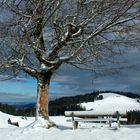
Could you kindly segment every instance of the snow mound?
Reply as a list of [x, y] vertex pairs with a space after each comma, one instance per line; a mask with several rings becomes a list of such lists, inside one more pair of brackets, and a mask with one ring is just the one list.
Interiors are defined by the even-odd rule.
[[140, 103], [136, 101], [136, 100], [122, 95], [111, 93], [103, 93], [105, 94], [101, 94], [99, 95], [103, 95], [103, 99], [102, 100], [98, 100], [93, 102], [83, 103], [81, 103], [81, 106], [86, 108], [86, 110], [91, 110], [96, 113], [115, 113], [113, 112], [118, 111], [122, 114], [126, 114], [127, 111], [134, 110], [140, 110]]
[[27, 127], [32, 128], [39, 128], [37, 127], [45, 128], [49, 128], [55, 126], [55, 123], [48, 119], [49, 120], [46, 120], [41, 117], [38, 118], [38, 119], [28, 125]]

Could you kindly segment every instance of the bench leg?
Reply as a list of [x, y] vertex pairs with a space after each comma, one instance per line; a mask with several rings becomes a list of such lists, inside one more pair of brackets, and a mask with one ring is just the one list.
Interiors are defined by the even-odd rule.
[[120, 127], [120, 121], [119, 120], [117, 121], [118, 127], [119, 129]]
[[113, 121], [109, 120], [109, 127], [111, 127], [112, 122]]
[[76, 121], [71, 122], [73, 123], [73, 128], [74, 130], [78, 128], [78, 122]]

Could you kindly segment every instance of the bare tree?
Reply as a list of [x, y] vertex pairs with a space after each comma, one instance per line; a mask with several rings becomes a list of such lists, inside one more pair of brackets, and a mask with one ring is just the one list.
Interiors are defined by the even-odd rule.
[[67, 0], [4, 0], [1, 4], [1, 14], [3, 18], [0, 22], [0, 31], [1, 29], [0, 38], [1, 42], [0, 57], [0, 63], [1, 71], [12, 71], [16, 77], [22, 71], [38, 80], [38, 89], [36, 112], [36, 119], [35, 123], [38, 122], [43, 127], [49, 128], [54, 124], [49, 120], [48, 111], [48, 97], [50, 81], [55, 72], [59, 69], [62, 64], [69, 64], [81, 69], [97, 70], [105, 66], [105, 63], [112, 60], [112, 58], [124, 51], [124, 47], [131, 46], [137, 46], [139, 40], [138, 36], [140, 11], [139, 12], [140, 0]]

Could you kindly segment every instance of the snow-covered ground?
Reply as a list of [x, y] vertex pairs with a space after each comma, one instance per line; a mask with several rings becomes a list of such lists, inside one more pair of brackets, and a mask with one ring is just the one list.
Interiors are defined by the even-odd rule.
[[[49, 129], [45, 129], [37, 127], [32, 128], [29, 124], [30, 123], [34, 121], [34, 118], [29, 118], [22, 120], [23, 123], [24, 121], [24, 127], [19, 127], [13, 126], [8, 124], [7, 120], [10, 118], [13, 118], [14, 116], [10, 115], [0, 112], [0, 140], [93, 140], [91, 139], [98, 140], [139, 140], [140, 138], [140, 125], [133, 125], [121, 126], [121, 128], [115, 129], [110, 128], [100, 124], [100, 125], [93, 124], [91, 128], [91, 126], [84, 128], [86, 127], [80, 127], [80, 128], [76, 130], [72, 130], [72, 123], [65, 120], [70, 119], [63, 116], [58, 116], [50, 117], [50, 119], [56, 123], [57, 127], [54, 127]], [[122, 102], [124, 102], [124, 106], [127, 99], [124, 96]], [[14, 119], [18, 118], [19, 121], [21, 121], [21, 117], [16, 117]], [[103, 100], [107, 100], [107, 98], [111, 98], [110, 95]], [[130, 105], [132, 105], [130, 101]], [[118, 98], [119, 100], [119, 97], [115, 97]], [[89, 104], [86, 105], [89, 106]], [[96, 106], [91, 106], [94, 107]]]
[[50, 117], [57, 125], [57, 127], [48, 129], [38, 128], [24, 127], [18, 128], [14, 126], [9, 126], [6, 121], [9, 117], [10, 116], [2, 113], [0, 113], [0, 140], [93, 140], [91, 139], [100, 140], [139, 140], [140, 138], [140, 125], [128, 126], [123, 126], [117, 130], [106, 128], [108, 127], [99, 127], [101, 126], [90, 128], [80, 128], [76, 130], [72, 130], [72, 127], [70, 122], [66, 122], [66, 118], [64, 116], [54, 117]]

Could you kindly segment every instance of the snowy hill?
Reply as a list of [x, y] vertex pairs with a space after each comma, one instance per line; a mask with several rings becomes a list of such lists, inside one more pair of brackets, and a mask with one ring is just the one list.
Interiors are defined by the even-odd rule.
[[85, 103], [81, 103], [81, 106], [86, 108], [86, 110], [91, 110], [96, 113], [101, 113], [105, 114], [104, 113], [108, 114], [109, 113], [113, 113], [117, 111], [118, 111], [122, 114], [126, 114], [127, 111], [134, 110], [140, 110], [140, 103], [135, 99], [130, 98], [122, 95], [111, 93], [106, 93], [102, 94], [99, 94], [103, 96], [103, 100], [99, 100], [92, 102]]

